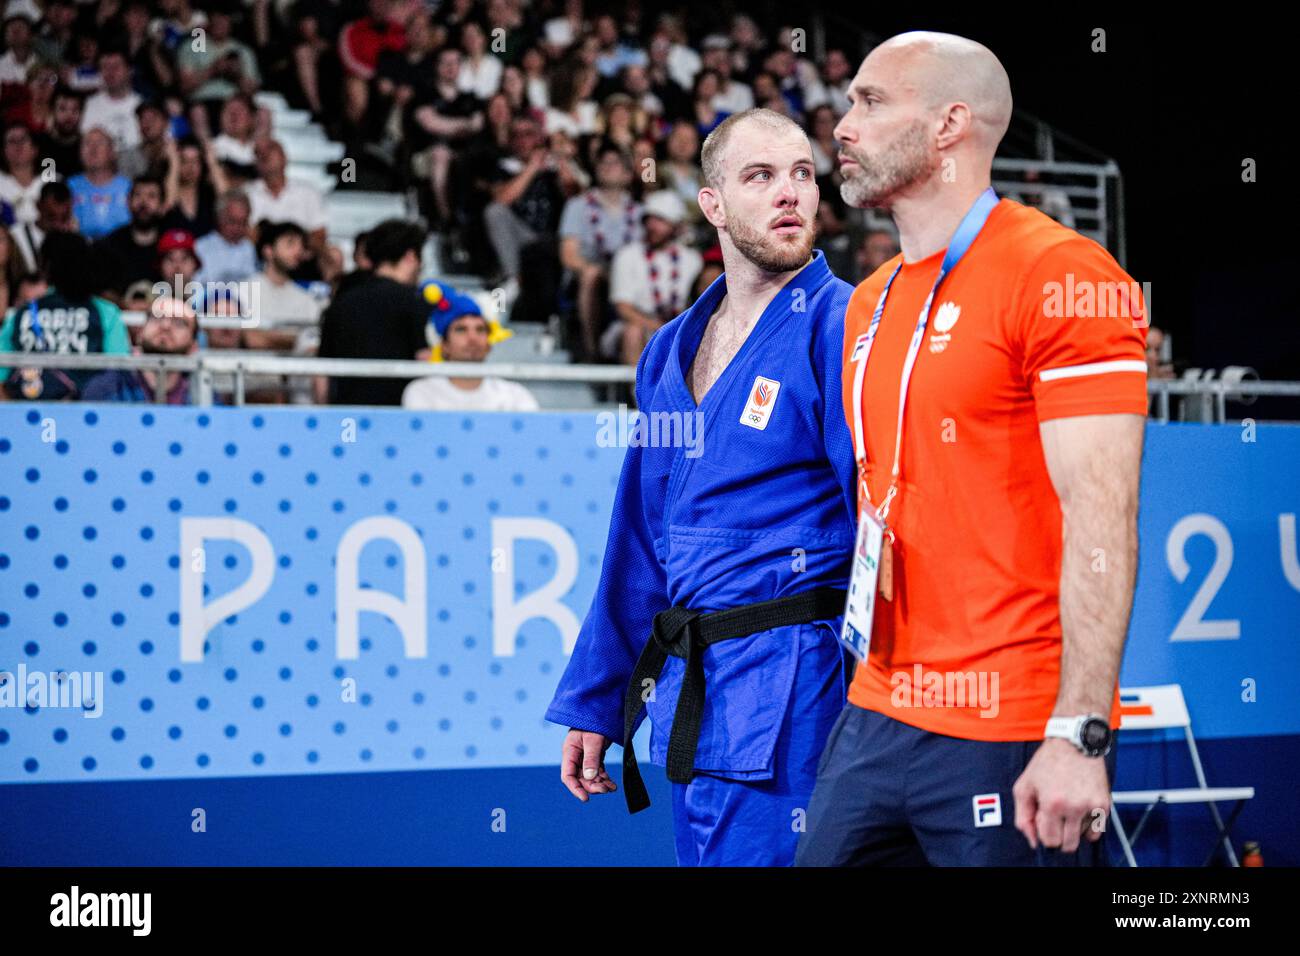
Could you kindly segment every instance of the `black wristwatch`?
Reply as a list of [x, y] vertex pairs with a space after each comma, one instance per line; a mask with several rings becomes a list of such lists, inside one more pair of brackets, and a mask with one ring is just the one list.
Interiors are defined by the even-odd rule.
[[1112, 746], [1114, 735], [1107, 719], [1098, 714], [1088, 714], [1080, 716], [1049, 718], [1043, 738], [1061, 738], [1069, 741], [1087, 757], [1102, 757], [1109, 753]]

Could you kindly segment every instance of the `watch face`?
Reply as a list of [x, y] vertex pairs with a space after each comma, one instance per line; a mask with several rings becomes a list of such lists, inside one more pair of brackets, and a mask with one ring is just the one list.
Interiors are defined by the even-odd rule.
[[1081, 743], [1086, 754], [1097, 756], [1104, 755], [1110, 748], [1112, 733], [1111, 729], [1106, 721], [1098, 718], [1092, 718], [1084, 722], [1081, 732]]

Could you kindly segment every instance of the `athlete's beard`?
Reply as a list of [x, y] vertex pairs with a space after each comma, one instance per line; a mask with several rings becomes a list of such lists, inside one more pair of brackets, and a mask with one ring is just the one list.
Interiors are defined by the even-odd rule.
[[885, 206], [897, 192], [928, 175], [931, 165], [922, 122], [918, 120], [873, 158], [861, 151], [842, 144], [840, 150], [857, 164], [857, 170], [845, 169], [841, 192], [842, 197], [848, 205], [858, 208]]
[[814, 239], [813, 229], [806, 230], [795, 242], [784, 241], [772, 233], [767, 227], [755, 228], [738, 218], [728, 217], [727, 230], [733, 243], [741, 254], [759, 268], [771, 273], [784, 273], [803, 267], [811, 258]]

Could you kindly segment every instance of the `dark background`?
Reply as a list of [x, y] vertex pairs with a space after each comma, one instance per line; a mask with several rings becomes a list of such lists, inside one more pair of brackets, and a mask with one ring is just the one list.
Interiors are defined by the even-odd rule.
[[[1137, 280], [1152, 282], [1153, 322], [1174, 334], [1178, 356], [1196, 366], [1252, 365], [1267, 379], [1300, 379], [1300, 327], [1282, 299], [1282, 283], [1293, 258], [1289, 246], [1277, 241], [1294, 202], [1287, 187], [1280, 138], [1288, 122], [1279, 101], [1293, 80], [1281, 74], [1292, 53], [1285, 29], [1240, 16], [1139, 18], [1129, 15], [1047, 8], [1000, 23], [983, 16], [873, 17], [887, 35], [925, 25], [975, 38], [992, 48], [1009, 70], [1016, 104], [1117, 160], [1124, 178], [1128, 240], [1128, 270]], [[1107, 53], [1091, 52], [1093, 28], [1106, 29]], [[1242, 182], [1242, 160], [1256, 159], [1257, 182]]]
[[[1291, 244], [1281, 240], [1294, 203], [1281, 141], [1294, 122], [1282, 99], [1295, 83], [1290, 69], [1297, 59], [1291, 31], [1280, 23], [1229, 8], [1171, 7], [1166, 15], [1113, 5], [1036, 4], [1017, 8], [980, 4], [945, 11], [930, 4], [823, 4], [830, 25], [848, 20], [883, 38], [908, 30], [929, 29], [966, 35], [989, 46], [1008, 68], [1016, 105], [1116, 160], [1125, 182], [1129, 273], [1140, 282], [1151, 281], [1153, 323], [1172, 332], [1179, 364], [1215, 369], [1234, 364], [1252, 365], [1264, 379], [1300, 379], [1300, 322], [1282, 295], [1283, 278], [1293, 269]], [[796, 26], [804, 25], [789, 3], [762, 1], [710, 8], [721, 23], [740, 6], [756, 18]], [[1294, 400], [1269, 405], [1278, 416], [1300, 417]], [[1256, 159], [1257, 182], [1242, 183], [1242, 160]], [[1106, 53], [1091, 52], [1093, 29], [1106, 30]], [[850, 48], [857, 39], [831, 29], [828, 41]], [[690, 23], [706, 21], [711, 13], [692, 8]]]

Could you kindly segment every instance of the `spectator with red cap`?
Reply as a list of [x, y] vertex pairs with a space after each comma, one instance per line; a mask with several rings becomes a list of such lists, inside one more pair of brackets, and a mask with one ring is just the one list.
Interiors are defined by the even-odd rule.
[[193, 281], [202, 264], [195, 250], [194, 237], [188, 232], [178, 229], [171, 229], [163, 233], [157, 244], [158, 266], [158, 274], [168, 287], [170, 292], [177, 297], [184, 298], [186, 287]]

